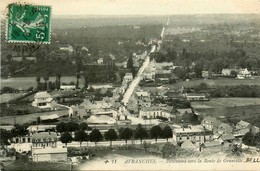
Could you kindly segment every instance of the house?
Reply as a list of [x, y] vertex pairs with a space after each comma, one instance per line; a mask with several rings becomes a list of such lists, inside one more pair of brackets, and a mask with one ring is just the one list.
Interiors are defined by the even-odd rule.
[[187, 128], [182, 127], [180, 128], [174, 128], [173, 131], [173, 143], [176, 144], [181, 144], [186, 141], [192, 141], [190, 142], [197, 144], [195, 145], [199, 145], [208, 141], [209, 141], [213, 140], [213, 136], [212, 131], [205, 129], [203, 126], [199, 125], [193, 125], [195, 126], [190, 126]]
[[229, 124], [225, 123], [221, 123], [218, 127], [218, 131], [217, 129], [218, 134], [231, 134], [233, 131], [233, 129]]
[[143, 78], [143, 80], [150, 80], [154, 81], [155, 79], [155, 73], [154, 72], [148, 73], [146, 72], [142, 74]]
[[192, 114], [193, 112], [191, 108], [188, 108], [184, 109], [177, 109], [177, 112], [182, 115], [183, 114]]
[[222, 123], [215, 118], [211, 117], [205, 117], [201, 122], [201, 124], [204, 128], [213, 132], [213, 134], [217, 133], [218, 131], [218, 129], [221, 124]]
[[76, 85], [61, 85], [60, 88], [60, 90], [70, 91], [71, 90], [76, 90]]
[[230, 134], [225, 134], [221, 135], [221, 137], [219, 139], [219, 140], [222, 144], [225, 143], [231, 143], [236, 139], [234, 135]]
[[154, 106], [150, 106], [152, 107], [143, 107], [139, 112], [139, 117], [145, 119], [154, 119], [158, 117], [163, 117], [169, 119], [173, 116], [171, 112], [172, 112], [172, 107], [168, 106], [164, 107]]
[[236, 136], [242, 136], [246, 134], [248, 132], [252, 132], [254, 134], [259, 132], [259, 128], [245, 121], [242, 120], [238, 122], [235, 127], [235, 132]]
[[25, 135], [27, 136], [15, 137], [13, 137], [12, 140], [13, 143], [31, 143], [32, 139], [33, 138], [29, 135]]
[[67, 51], [71, 53], [75, 50], [73, 48], [70, 44], [69, 46], [64, 46], [60, 47], [60, 50], [63, 51]]
[[209, 71], [202, 71], [202, 77], [205, 78], [209, 78]]
[[103, 100], [101, 101], [92, 101], [92, 102], [88, 99], [84, 99], [84, 100], [80, 105], [79, 104], [80, 108], [84, 108], [87, 112], [89, 112], [93, 114], [98, 112], [101, 109], [107, 109], [105, 110], [112, 109], [110, 108], [114, 105], [113, 104], [112, 102], [107, 102]]
[[222, 69], [222, 72], [221, 72], [223, 76], [230, 76], [231, 74], [232, 69]]
[[98, 64], [103, 64], [103, 58], [99, 58], [97, 61]]
[[83, 119], [83, 118], [88, 116], [88, 115], [85, 108], [82, 106], [71, 106], [69, 110], [69, 117], [77, 117], [81, 119]]
[[245, 69], [243, 69], [239, 70], [239, 73], [237, 74], [237, 78], [240, 79], [248, 78], [251, 77], [251, 72], [248, 71], [246, 67]]
[[32, 160], [35, 162], [43, 162], [45, 161], [50, 162], [67, 161], [67, 148], [65, 147], [57, 146], [57, 140], [58, 142], [57, 134], [53, 132], [44, 132], [40, 133], [34, 134], [32, 136]]
[[148, 92], [144, 91], [139, 91], [135, 93], [137, 94], [135, 95], [139, 98], [137, 99], [143, 99], [145, 97], [149, 97], [150, 95]]
[[201, 93], [186, 93], [185, 96], [187, 99], [187, 100], [192, 101], [207, 101], [210, 99], [208, 98], [207, 98], [205, 94]]
[[32, 102], [32, 106], [44, 109], [45, 108], [51, 108], [56, 104], [52, 97], [51, 96], [51, 95], [46, 92], [40, 92], [36, 93], [34, 97], [34, 101]]
[[133, 77], [132, 73], [126, 73], [124, 77], [123, 82], [127, 83], [133, 81]]
[[42, 148], [49, 147], [56, 148], [57, 146], [57, 140], [58, 142], [57, 134], [53, 132], [40, 132], [42, 133], [33, 134], [32, 137], [32, 147], [33, 149], [38, 148]]
[[57, 134], [52, 132], [43, 132], [41, 133], [40, 133], [32, 135], [32, 160], [35, 162], [41, 162], [45, 161], [52, 162], [63, 161], [67, 161], [67, 148], [63, 147], [57, 146], [57, 140], [58, 142]]

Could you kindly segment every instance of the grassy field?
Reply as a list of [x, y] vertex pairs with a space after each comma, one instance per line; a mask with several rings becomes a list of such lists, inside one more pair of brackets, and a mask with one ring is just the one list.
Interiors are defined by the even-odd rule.
[[202, 102], [192, 102], [191, 104], [195, 111], [196, 111], [204, 116], [211, 116], [215, 117], [224, 116], [227, 118], [224, 120], [231, 119], [235, 122], [237, 122], [240, 120], [244, 120], [249, 122], [255, 125], [256, 126], [260, 127], [260, 98], [215, 98], [210, 101]]
[[246, 79], [242, 80], [231, 78], [218, 78], [216, 79], [201, 79], [186, 81], [177, 82], [176, 84], [166, 85], [167, 87], [172, 88], [176, 88], [178, 89], [182, 87], [183, 86], [186, 88], [188, 88], [200, 85], [201, 83], [205, 83], [211, 87], [224, 86], [228, 86], [245, 85], [260, 85], [260, 78], [250, 79]]
[[[37, 87], [36, 77], [14, 77], [16, 78], [2, 79], [2, 78], [0, 79], [1, 83], [1, 87], [10, 87], [18, 89], [26, 89], [30, 87]], [[67, 83], [67, 84], [73, 81], [75, 84], [76, 82], [76, 77], [72, 76], [62, 76], [61, 79], [61, 83]], [[79, 81], [79, 85], [82, 86], [83, 86], [84, 82], [84, 80], [82, 77]], [[56, 78], [57, 77], [50, 77], [49, 80], [50, 81], [54, 82]], [[43, 78], [41, 78], [41, 82], [44, 82]]]
[[232, 107], [241, 106], [256, 105], [260, 105], [260, 98], [213, 98], [209, 101], [199, 101], [191, 102], [192, 107], [196, 109], [207, 108], [215, 108]]
[[3, 93], [5, 94], [1, 94], [0, 97], [0, 103], [4, 103], [17, 98], [23, 95], [25, 93]]

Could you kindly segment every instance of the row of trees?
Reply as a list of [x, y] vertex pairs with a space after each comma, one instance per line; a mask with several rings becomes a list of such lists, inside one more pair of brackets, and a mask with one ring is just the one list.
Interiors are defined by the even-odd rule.
[[62, 122], [56, 125], [56, 131], [60, 133], [68, 132], [72, 133], [71, 132], [81, 131], [80, 130], [84, 131], [87, 130], [92, 130], [92, 128], [88, 126], [88, 124], [84, 122], [83, 122], [79, 124], [75, 122], [70, 122], [66, 123]]
[[[80, 142], [80, 147], [83, 141], [89, 142], [87, 141], [95, 142], [95, 144], [100, 141], [104, 139], [108, 141], [110, 141], [110, 145], [112, 146], [112, 141], [119, 139], [121, 139], [125, 141], [126, 142], [132, 138], [136, 139], [140, 139], [141, 144], [144, 138], [149, 138], [149, 134], [148, 131], [139, 124], [135, 130], [133, 130], [129, 128], [121, 128], [118, 130], [119, 134], [113, 129], [110, 129], [104, 133], [104, 137], [98, 129], [93, 129], [89, 135], [83, 130], [79, 130], [75, 132], [75, 135], [74, 140], [69, 132], [65, 132], [61, 134], [60, 140], [67, 145], [68, 142], [69, 144], [72, 140]], [[154, 138], [157, 143], [157, 138], [166, 138], [168, 142], [168, 138], [172, 137], [172, 130], [169, 126], [165, 126], [163, 129], [158, 125], [155, 126], [150, 129], [150, 138]]]

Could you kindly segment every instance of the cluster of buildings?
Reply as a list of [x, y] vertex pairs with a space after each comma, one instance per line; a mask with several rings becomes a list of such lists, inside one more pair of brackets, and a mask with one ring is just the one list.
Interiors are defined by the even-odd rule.
[[236, 76], [236, 78], [241, 79], [250, 78], [252, 77], [251, 72], [253, 71], [248, 71], [248, 69], [247, 68], [243, 69], [242, 68], [238, 69], [223, 69], [222, 71], [222, 75], [225, 76]]
[[179, 144], [182, 148], [200, 150], [214, 147], [217, 150], [221, 150], [223, 146], [228, 146], [233, 143], [241, 143], [241, 139], [247, 132], [251, 132], [254, 134], [259, 132], [259, 128], [245, 121], [241, 120], [235, 125], [231, 125], [227, 123], [222, 122], [216, 118], [210, 117], [206, 117], [202, 120], [200, 125], [190, 125], [186, 127], [180, 126], [173, 128], [173, 144]]
[[50, 162], [67, 161], [67, 147], [63, 146], [62, 143], [58, 142], [58, 137], [56, 133], [54, 132], [46, 132], [46, 130], [54, 129], [56, 126], [55, 124], [53, 128], [53, 125], [39, 125], [35, 126], [31, 126], [28, 128], [29, 132], [29, 134], [25, 136], [21, 137], [14, 137], [13, 139], [13, 143], [7, 147], [16, 149], [17, 152], [22, 153], [31, 151], [31, 157], [33, 162], [41, 162], [45, 161]]

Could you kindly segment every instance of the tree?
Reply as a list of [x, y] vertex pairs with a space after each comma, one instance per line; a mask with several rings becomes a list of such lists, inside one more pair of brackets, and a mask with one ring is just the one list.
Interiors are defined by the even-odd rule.
[[167, 143], [168, 142], [168, 138], [172, 137], [172, 131], [171, 127], [167, 125], [168, 126], [165, 126], [162, 132], [162, 137], [167, 139]]
[[150, 131], [151, 135], [151, 138], [155, 138], [156, 143], [157, 143], [157, 139], [161, 136], [162, 132], [162, 130], [160, 126], [158, 125], [156, 125], [152, 127]]
[[94, 129], [94, 131], [93, 129], [89, 136], [89, 140], [92, 142], [95, 142], [95, 146], [97, 142], [103, 139], [103, 137], [99, 130], [98, 129]]
[[84, 86], [86, 90], [88, 87], [88, 77], [86, 73], [84, 76]]
[[47, 81], [49, 80], [49, 76], [47, 75], [46, 75], [42, 78], [44, 78], [45, 82], [46, 89], [48, 90], [48, 86]]
[[104, 137], [105, 135], [105, 139], [110, 141], [110, 146], [112, 146], [112, 141], [117, 139], [118, 137], [118, 136], [115, 130], [113, 129], [109, 129], [106, 133], [105, 131]]
[[80, 142], [80, 148], [83, 141], [88, 141], [88, 135], [84, 130], [80, 130], [76, 132], [75, 131], [75, 135], [74, 140]]
[[80, 73], [78, 71], [76, 74], [76, 80], [77, 78], [76, 85], [77, 90], [79, 87], [79, 83]]
[[60, 89], [60, 86], [61, 74], [57, 73], [56, 76], [56, 88], [59, 89]]
[[67, 131], [72, 132], [74, 132], [78, 130], [79, 128], [79, 127], [78, 123], [74, 122], [69, 122], [66, 124], [67, 130]]
[[14, 127], [11, 131], [12, 138], [13, 137], [18, 137], [27, 135], [29, 132], [27, 129], [29, 127], [26, 125], [21, 125], [17, 124], [15, 125], [14, 126]]
[[10, 131], [8, 131], [4, 129], [0, 129], [0, 133], [1, 137], [0, 139], [1, 145], [9, 145], [9, 144], [8, 140], [9, 142], [9, 138], [10, 140], [12, 136], [11, 135]]
[[42, 77], [38, 76], [36, 77], [37, 85], [39, 86], [41, 78]]
[[142, 140], [147, 137], [148, 137], [148, 135], [147, 131], [143, 128], [141, 124], [139, 124], [136, 129], [135, 132], [135, 137], [136, 139], [140, 139], [141, 144], [142, 144]]
[[85, 131], [86, 130], [91, 130], [92, 128], [88, 126], [88, 124], [84, 122], [83, 122], [79, 124], [78, 129], [81, 130]]
[[63, 144], [64, 142], [67, 147], [67, 143], [70, 143], [73, 139], [70, 133], [68, 132], [66, 132], [62, 134], [60, 138], [60, 140]]
[[62, 133], [62, 132], [66, 132], [67, 131], [67, 127], [65, 123], [63, 122], [59, 123], [56, 125], [56, 128], [57, 132]]
[[120, 131], [119, 132], [119, 136], [120, 138], [125, 140], [125, 141], [127, 145], [127, 140], [128, 142], [129, 138], [130, 140], [133, 135], [133, 133], [132, 129], [128, 128], [124, 128]]
[[244, 144], [249, 146], [254, 145], [254, 137], [253, 133], [249, 132], [248, 132], [243, 136], [242, 141]]

